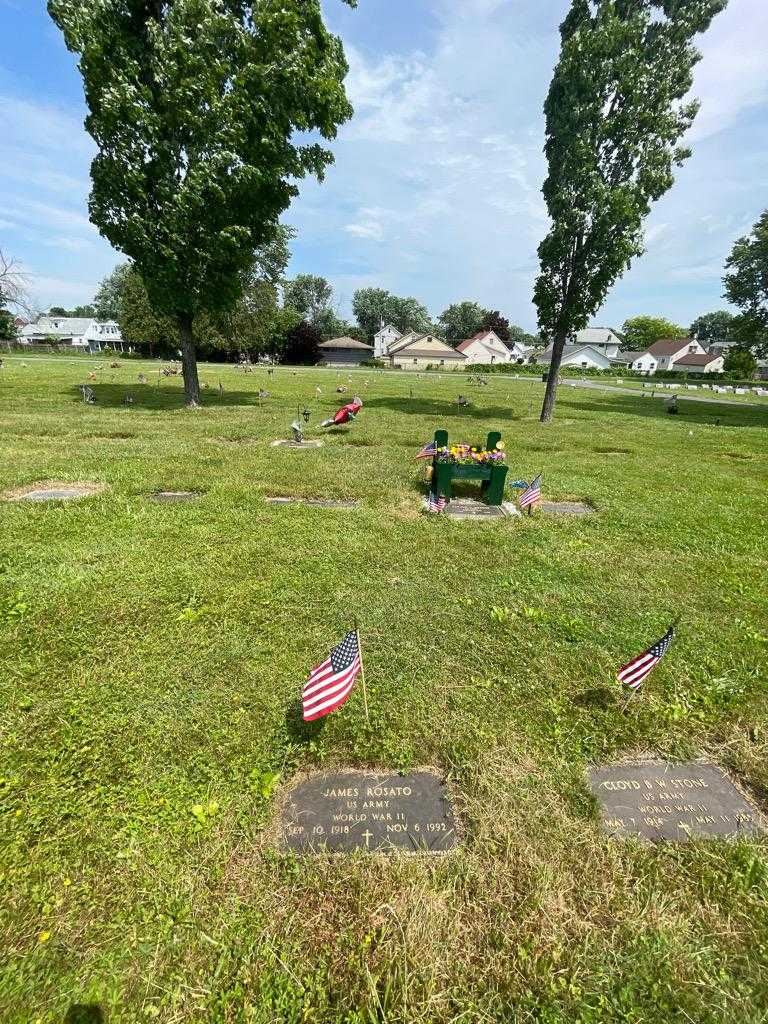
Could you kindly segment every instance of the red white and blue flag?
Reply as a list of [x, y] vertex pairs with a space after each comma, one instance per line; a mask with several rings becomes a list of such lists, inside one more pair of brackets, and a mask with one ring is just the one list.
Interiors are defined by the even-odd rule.
[[541, 488], [542, 474], [539, 474], [526, 488], [519, 497], [518, 501], [520, 509], [526, 508], [539, 502], [541, 498]]
[[436, 454], [437, 448], [435, 441], [431, 441], [424, 445], [420, 450], [416, 456], [416, 459], [423, 459], [432, 458]]
[[427, 501], [427, 512], [438, 513], [443, 512], [447, 504], [446, 496], [438, 495], [434, 492], [430, 492]]
[[673, 624], [664, 635], [647, 649], [620, 668], [617, 674], [617, 679], [633, 691], [638, 691], [651, 671], [667, 651], [675, 635], [675, 629]]
[[351, 694], [354, 684], [362, 666], [359, 638], [356, 630], [349, 631], [340, 644], [334, 648], [329, 657], [319, 665], [312, 669], [302, 692], [303, 717], [305, 721], [311, 721], [321, 718], [342, 706]]

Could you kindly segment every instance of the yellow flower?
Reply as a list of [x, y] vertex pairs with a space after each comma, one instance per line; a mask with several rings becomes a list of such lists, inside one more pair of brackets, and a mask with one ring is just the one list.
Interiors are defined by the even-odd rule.
[[499, 441], [496, 445], [496, 449], [502, 451], [506, 450], [505, 449], [505, 445], [503, 441]]
[[62, 883], [64, 887], [68, 887], [72, 885], [72, 880], [69, 878], [65, 878]]
[[41, 931], [38, 936], [38, 943], [43, 944], [49, 940], [51, 936], [51, 931]]

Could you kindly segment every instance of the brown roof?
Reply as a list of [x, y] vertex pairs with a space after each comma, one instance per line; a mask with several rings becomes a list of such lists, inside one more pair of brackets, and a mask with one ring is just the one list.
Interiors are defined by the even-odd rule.
[[323, 342], [318, 345], [318, 349], [357, 349], [369, 351], [373, 351], [373, 347], [348, 336], [337, 338]]
[[421, 350], [408, 348], [404, 353], [394, 353], [394, 355], [403, 357], [407, 356], [426, 357], [437, 359], [453, 358], [458, 359], [467, 359], [464, 354], [452, 349], [448, 351], [438, 350]]
[[705, 354], [692, 353], [684, 356], [675, 361], [675, 366], [685, 365], [696, 366], [704, 366], [720, 357], [716, 354], [709, 353]]
[[655, 356], [666, 356], [673, 355], [685, 348], [695, 343], [695, 339], [689, 338], [681, 338], [679, 339], [661, 339], [652, 344], [646, 351]]

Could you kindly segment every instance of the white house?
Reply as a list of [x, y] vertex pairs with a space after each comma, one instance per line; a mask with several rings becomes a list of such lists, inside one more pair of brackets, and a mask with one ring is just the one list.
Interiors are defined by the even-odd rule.
[[575, 332], [572, 343], [576, 345], [588, 346], [600, 352], [609, 358], [613, 358], [619, 355], [619, 350], [622, 343], [621, 339], [611, 328], [588, 328]]
[[456, 351], [463, 353], [466, 358], [466, 365], [481, 364], [496, 364], [509, 363], [519, 357], [513, 356], [513, 352], [507, 344], [503, 342], [493, 330], [483, 330], [456, 346]]
[[615, 366], [621, 366], [646, 375], [651, 375], [655, 373], [658, 365], [656, 358], [647, 351], [626, 351], [618, 353], [618, 356], [611, 358], [611, 364]]
[[385, 359], [389, 354], [390, 346], [401, 339], [402, 335], [393, 325], [385, 325], [383, 323], [380, 329], [374, 336], [374, 358]]
[[38, 317], [37, 321], [29, 324], [21, 329], [18, 340], [21, 345], [30, 346], [42, 344], [55, 344], [98, 353], [104, 348], [123, 350], [127, 346], [121, 337], [119, 325], [113, 321], [100, 322], [93, 318], [60, 317], [47, 315]]
[[[597, 369], [610, 369], [611, 361], [608, 356], [598, 349], [585, 345], [565, 344], [563, 351], [561, 363], [561, 367], [576, 367], [586, 369], [592, 368]], [[539, 358], [539, 363], [546, 364], [551, 363], [552, 348], [551, 344]]]
[[700, 343], [694, 338], [683, 338], [681, 339], [662, 339], [650, 345], [646, 352], [657, 360], [657, 369], [662, 371], [676, 369], [676, 363], [684, 356], [696, 355], [705, 355], [706, 351]]

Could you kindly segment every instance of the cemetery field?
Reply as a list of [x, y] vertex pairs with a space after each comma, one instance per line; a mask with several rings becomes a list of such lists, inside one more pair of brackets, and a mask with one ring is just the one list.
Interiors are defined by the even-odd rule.
[[[80, 502], [0, 502], [0, 1020], [5, 1024], [160, 1021], [164, 1024], [490, 1024], [495, 1021], [548, 1024], [760, 1024], [768, 1007], [768, 848], [763, 838], [653, 846], [606, 835], [585, 780], [588, 767], [648, 755], [721, 764], [755, 805], [768, 810], [768, 489], [768, 410], [685, 401], [676, 418], [640, 396], [561, 387], [555, 422], [539, 424], [540, 386], [492, 378], [486, 388], [445, 377], [355, 372], [347, 395], [334, 394], [349, 375], [331, 370], [258, 370], [202, 365], [205, 407], [185, 411], [180, 377], [159, 378], [158, 363], [8, 359], [0, 372], [0, 491], [12, 496], [31, 484], [98, 484]], [[314, 771], [345, 767], [397, 772], [431, 766], [447, 778], [461, 830], [461, 845], [441, 856], [295, 856], [278, 845], [277, 820], [286, 785]], [[490, 428], [502, 431], [512, 480], [542, 472], [545, 499], [585, 501], [594, 511], [581, 519], [546, 515], [460, 523], [419, 511], [425, 488], [415, 454], [440, 426], [455, 440], [483, 443]], [[298, 697], [307, 674], [350, 627], [359, 617], [370, 711], [367, 725], [359, 686], [342, 709], [316, 724], [303, 724]], [[366, 404], [353, 426], [324, 434], [325, 447], [301, 452], [271, 448], [306, 404], [309, 435], [356, 391]], [[680, 616], [678, 639], [627, 709], [614, 672]], [[358, 500], [353, 509], [268, 505], [274, 495]], [[158, 490], [197, 492], [193, 501], [162, 505], [151, 497]], [[77, 387], [94, 366], [96, 405], [84, 405]], [[458, 411], [459, 390], [474, 404]]]

